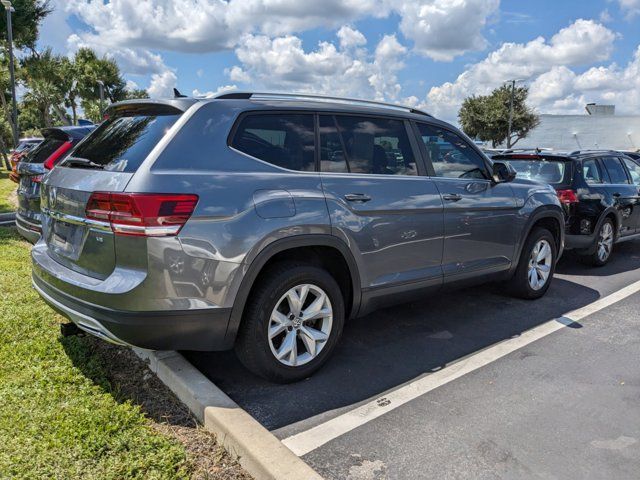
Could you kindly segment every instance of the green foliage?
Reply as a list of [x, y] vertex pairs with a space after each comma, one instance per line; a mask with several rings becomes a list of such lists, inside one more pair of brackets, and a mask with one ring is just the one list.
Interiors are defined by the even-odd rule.
[[149, 96], [148, 92], [144, 89], [139, 89], [136, 88], [128, 90], [125, 93], [125, 99], [129, 100], [134, 99], [145, 99], [149, 98]]
[[509, 138], [509, 120], [511, 96], [511, 86], [503, 86], [494, 90], [490, 95], [482, 96], [471, 96], [465, 99], [458, 114], [459, 121], [464, 132], [471, 137], [486, 142], [491, 142], [493, 148], [506, 142], [507, 148], [511, 148], [521, 139], [526, 137], [532, 129], [539, 125], [539, 116], [526, 103], [528, 92], [528, 87], [516, 87], [514, 91], [513, 112], [513, 119], [511, 133]]
[[30, 245], [20, 240], [14, 229], [0, 228], [0, 284], [4, 287], [0, 299], [0, 329], [3, 335], [0, 344], [0, 473], [1, 478], [164, 479], [189, 478], [190, 468], [183, 446], [155, 432], [137, 405], [123, 399], [109, 381], [102, 359], [92, 353], [91, 342], [81, 337], [59, 338], [59, 323], [61, 318], [41, 300], [31, 285]]
[[[36, 42], [38, 38], [38, 31], [41, 21], [52, 11], [48, 0], [11, 0], [15, 10], [12, 14], [12, 26], [14, 45], [20, 49], [24, 49], [35, 50]], [[7, 23], [6, 20], [6, 12], [3, 6], [0, 6], [0, 30], [4, 42], [6, 42]]]

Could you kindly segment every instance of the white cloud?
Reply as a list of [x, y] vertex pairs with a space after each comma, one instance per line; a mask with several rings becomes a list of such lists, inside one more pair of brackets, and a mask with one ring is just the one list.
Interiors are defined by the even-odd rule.
[[230, 92], [238, 89], [237, 85], [223, 85], [225, 86], [220, 86], [214, 91], [210, 91], [202, 92], [197, 89], [193, 89], [192, 95], [195, 97], [202, 97], [209, 98], [214, 97], [224, 92]]
[[630, 20], [639, 15], [640, 15], [640, 0], [618, 0], [621, 9], [625, 14], [627, 19]]
[[[93, 0], [69, 0], [66, 4], [66, 12], [75, 15], [90, 28], [80, 35], [83, 41], [108, 47], [140, 48], [189, 52], [213, 52], [235, 48], [247, 34], [258, 36], [281, 37], [319, 27], [336, 28], [349, 22], [368, 17], [386, 17], [394, 11], [401, 16], [400, 31], [414, 43], [416, 51], [438, 60], [448, 60], [467, 51], [481, 49], [487, 46], [482, 31], [489, 17], [497, 11], [499, 0], [326, 0], [320, 1], [276, 0], [112, 0], [108, 2]], [[342, 27], [339, 34], [341, 48], [357, 47], [365, 44], [366, 40], [362, 35], [354, 36], [355, 29]]]
[[307, 52], [303, 49], [301, 38], [290, 35], [272, 39], [265, 36], [247, 35], [236, 50], [236, 54], [242, 65], [233, 67], [227, 72], [232, 81], [250, 82], [265, 88], [280, 91], [289, 91], [327, 93], [334, 95], [395, 99], [401, 90], [395, 72], [404, 66], [402, 59], [406, 54], [406, 48], [399, 43], [394, 35], [384, 36], [378, 44], [373, 55], [368, 54], [366, 50], [353, 47], [361, 43], [359, 32], [355, 30], [341, 30], [338, 48], [334, 43], [320, 42], [315, 50]]
[[151, 76], [151, 81], [147, 91], [150, 97], [152, 98], [173, 97], [173, 88], [175, 88], [177, 84], [177, 76], [175, 72], [171, 70], [167, 70], [161, 73], [156, 73]]
[[489, 17], [497, 12], [501, 0], [417, 0], [402, 2], [398, 9], [402, 17], [400, 28], [403, 34], [414, 42], [414, 47], [416, 51], [435, 60], [444, 61], [449, 61], [467, 51], [485, 49], [487, 42], [482, 33]]
[[467, 68], [455, 81], [431, 88], [427, 96], [426, 104], [422, 105], [436, 115], [451, 120], [455, 119], [459, 108], [464, 98], [472, 94], [485, 94], [509, 80], [514, 78], [533, 83], [542, 74], [548, 73], [547, 79], [557, 81], [560, 75], [566, 75], [566, 71], [553, 67], [572, 67], [590, 64], [608, 59], [611, 53], [616, 36], [613, 32], [602, 25], [590, 20], [579, 19], [569, 26], [562, 29], [547, 41], [541, 36], [525, 44], [505, 43], [498, 49], [488, 54], [485, 59]]

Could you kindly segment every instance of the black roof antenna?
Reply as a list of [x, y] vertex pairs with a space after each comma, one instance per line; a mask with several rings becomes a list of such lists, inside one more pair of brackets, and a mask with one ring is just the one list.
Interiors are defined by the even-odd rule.
[[177, 88], [173, 87], [174, 98], [186, 98], [187, 96], [180, 93]]

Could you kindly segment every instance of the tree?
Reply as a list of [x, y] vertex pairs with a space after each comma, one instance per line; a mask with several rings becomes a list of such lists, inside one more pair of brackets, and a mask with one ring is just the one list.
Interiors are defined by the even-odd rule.
[[[14, 43], [17, 48], [30, 50], [35, 55], [35, 47], [38, 37], [38, 30], [41, 22], [52, 10], [49, 4], [49, 0], [11, 0], [15, 10], [12, 14], [12, 26]], [[0, 30], [3, 40], [6, 46], [6, 33], [7, 29], [6, 16], [3, 8], [0, 17]]]
[[505, 85], [494, 90], [490, 95], [480, 96], [471, 96], [465, 99], [458, 114], [459, 121], [464, 132], [471, 137], [486, 142], [490, 141], [493, 148], [505, 143], [508, 148], [512, 148], [520, 139], [524, 138], [540, 123], [538, 115], [526, 103], [529, 88], [524, 86], [515, 88], [513, 98], [513, 118], [511, 132], [509, 137], [509, 123], [511, 96], [511, 87]]

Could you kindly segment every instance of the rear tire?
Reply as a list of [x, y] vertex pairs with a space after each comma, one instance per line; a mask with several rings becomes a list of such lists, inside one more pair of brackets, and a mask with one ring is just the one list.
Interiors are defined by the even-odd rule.
[[517, 297], [527, 299], [536, 299], [542, 297], [548, 289], [553, 278], [557, 256], [557, 248], [555, 238], [549, 230], [539, 227], [534, 227], [528, 237], [522, 250], [519, 262], [511, 282], [511, 294]]
[[600, 267], [608, 263], [614, 248], [614, 224], [610, 218], [605, 218], [599, 228], [596, 238], [595, 250], [592, 254], [586, 255], [579, 255], [580, 262], [589, 266]]
[[249, 370], [268, 380], [279, 383], [295, 382], [310, 376], [326, 362], [334, 350], [341, 335], [345, 317], [345, 307], [342, 293], [335, 279], [323, 269], [306, 264], [287, 262], [272, 266], [255, 286], [246, 305], [235, 348], [238, 358]]

